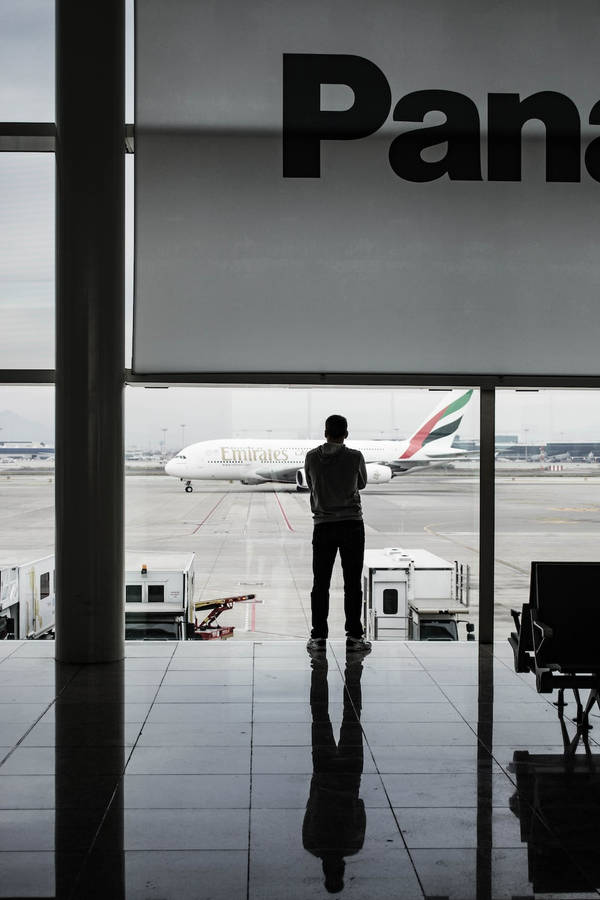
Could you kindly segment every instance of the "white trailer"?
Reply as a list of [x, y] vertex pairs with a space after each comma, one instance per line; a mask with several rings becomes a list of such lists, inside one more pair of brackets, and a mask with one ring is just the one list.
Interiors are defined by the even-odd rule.
[[[447, 561], [423, 549], [406, 549], [395, 547], [376, 550], [365, 550], [363, 574], [363, 611], [367, 637], [372, 640], [459, 640], [458, 623], [465, 620], [458, 617], [468, 615], [468, 567], [455, 561]], [[467, 624], [468, 639], [472, 639], [473, 625]]]
[[[126, 637], [130, 639], [173, 640], [184, 639], [193, 628], [194, 616], [194, 554], [130, 551], [125, 554], [125, 580], [124, 588]], [[14, 562], [0, 565], [0, 637], [27, 639], [54, 636], [55, 618], [55, 559], [53, 554], [30, 562]]]
[[193, 627], [194, 619], [194, 553], [171, 553], [136, 551], [127, 551], [125, 555], [125, 628], [126, 638], [132, 640], [184, 640]]
[[0, 564], [0, 617], [2, 617], [2, 635], [9, 638], [20, 639], [44, 637], [53, 631], [55, 619], [55, 584], [54, 555], [26, 561], [26, 554], [17, 554], [12, 561]]

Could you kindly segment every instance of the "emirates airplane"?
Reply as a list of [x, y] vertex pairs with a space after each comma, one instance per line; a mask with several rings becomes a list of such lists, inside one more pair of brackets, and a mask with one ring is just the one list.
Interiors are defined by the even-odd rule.
[[[184, 448], [165, 465], [165, 472], [185, 482], [185, 492], [193, 492], [192, 480], [237, 480], [243, 484], [252, 485], [273, 482], [297, 485], [298, 490], [306, 489], [304, 462], [307, 451], [316, 446], [315, 440], [233, 439], [196, 442]], [[452, 441], [474, 391], [453, 392], [433, 411], [407, 441], [347, 441], [347, 446], [362, 451], [365, 460], [369, 483], [384, 483], [414, 468], [438, 464], [470, 456], [470, 452], [451, 447]]]

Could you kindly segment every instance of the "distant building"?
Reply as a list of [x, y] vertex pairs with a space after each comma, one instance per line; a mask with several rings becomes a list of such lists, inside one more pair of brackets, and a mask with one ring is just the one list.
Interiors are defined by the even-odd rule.
[[19, 456], [28, 456], [32, 458], [40, 456], [45, 456], [54, 455], [55, 451], [54, 447], [48, 445], [43, 442], [37, 443], [25, 441], [0, 441], [0, 455]]
[[550, 460], [595, 461], [600, 459], [600, 442], [549, 442], [545, 447], [545, 459]]

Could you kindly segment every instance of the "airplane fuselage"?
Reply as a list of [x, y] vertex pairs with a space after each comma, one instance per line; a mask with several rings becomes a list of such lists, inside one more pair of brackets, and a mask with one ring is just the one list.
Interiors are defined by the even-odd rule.
[[[198, 442], [183, 449], [165, 465], [166, 474], [188, 481], [185, 491], [192, 491], [191, 481], [196, 479], [237, 480], [247, 483], [275, 482], [296, 483], [300, 487], [306, 486], [303, 468], [307, 452], [322, 442], [310, 440], [246, 439], [231, 438]], [[452, 447], [452, 442], [465, 408], [474, 392], [470, 389], [461, 393], [453, 392], [446, 396], [407, 441], [347, 441], [347, 447], [361, 451], [365, 459], [368, 482], [386, 483], [393, 477], [418, 466], [435, 465], [464, 456], [464, 451]]]
[[[280, 480], [294, 482], [296, 470], [302, 469], [307, 451], [317, 446], [320, 442], [313, 440], [282, 441], [274, 439], [228, 439], [199, 442], [184, 448], [165, 466], [168, 474], [186, 479], [242, 480], [251, 479], [278, 480], [282, 472], [289, 470], [291, 474]], [[386, 460], [398, 459], [408, 446], [407, 441], [346, 441], [347, 446], [362, 451], [366, 463], [380, 463], [385, 464]]]

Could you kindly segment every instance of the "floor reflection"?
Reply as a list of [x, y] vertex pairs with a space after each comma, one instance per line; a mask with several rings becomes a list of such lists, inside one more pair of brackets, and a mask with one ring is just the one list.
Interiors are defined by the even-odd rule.
[[310, 701], [312, 718], [312, 749], [313, 773], [302, 831], [303, 847], [322, 860], [325, 888], [330, 893], [340, 893], [344, 887], [345, 857], [357, 854], [363, 847], [366, 828], [366, 814], [364, 802], [359, 796], [364, 763], [363, 738], [360, 722], [362, 703], [361, 692], [362, 654], [353, 653], [346, 656], [343, 714], [339, 740], [336, 744], [329, 712], [328, 661], [323, 653], [314, 655], [311, 661]]
[[[171, 900], [318, 900], [336, 892], [349, 900], [433, 900], [484, 900], [568, 896], [582, 900], [599, 896], [600, 754], [596, 724], [589, 735], [589, 752], [562, 753], [560, 723], [547, 696], [537, 694], [533, 680], [515, 673], [503, 648], [381, 642], [366, 659], [347, 653], [341, 640], [315, 659], [307, 657], [304, 642], [242, 643], [211, 647], [128, 644], [126, 664], [87, 667], [55, 665], [44, 642], [17, 642], [0, 650], [0, 898]], [[572, 736], [574, 709], [563, 722]]]
[[516, 775], [516, 790], [510, 801], [510, 808], [520, 821], [521, 838], [528, 848], [529, 876], [534, 892], [551, 893], [588, 894], [590, 884], [600, 885], [600, 859], [598, 855], [598, 844], [600, 840], [600, 755], [535, 754], [528, 751], [515, 751], [509, 770]]
[[[55, 878], [57, 899], [109, 897], [113, 900], [125, 900], [124, 830], [122, 792], [120, 788], [125, 764], [124, 707], [125, 674], [123, 661], [99, 666], [81, 667], [73, 674], [73, 668], [56, 662], [56, 685], [64, 685], [57, 697], [55, 705]], [[87, 850], [98, 843], [98, 834], [102, 834], [102, 853]]]

